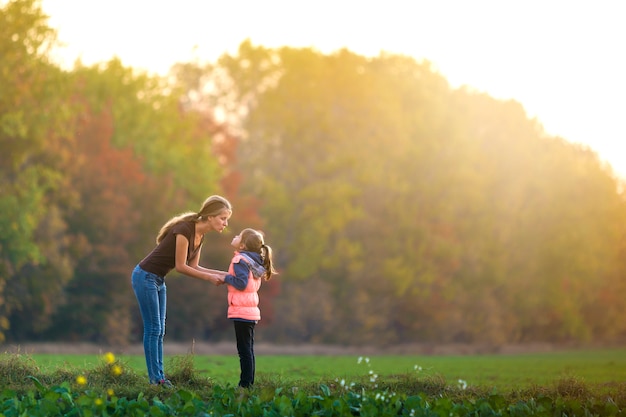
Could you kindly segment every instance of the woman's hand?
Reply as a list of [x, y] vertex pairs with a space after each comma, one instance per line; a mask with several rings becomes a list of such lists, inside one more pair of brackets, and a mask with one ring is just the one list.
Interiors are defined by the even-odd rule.
[[224, 277], [218, 274], [214, 273], [207, 273], [206, 276], [205, 280], [206, 280], [212, 283], [217, 286], [222, 285], [224, 282]]
[[217, 281], [215, 285], [218, 286], [225, 284], [224, 278], [225, 280], [225, 274], [223, 275], [217, 275]]

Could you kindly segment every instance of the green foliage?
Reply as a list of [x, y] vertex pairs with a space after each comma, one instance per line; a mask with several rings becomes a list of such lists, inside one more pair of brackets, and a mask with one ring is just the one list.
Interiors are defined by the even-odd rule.
[[33, 365], [29, 357], [22, 355], [5, 355], [0, 362], [2, 376], [9, 374], [10, 378], [1, 380], [0, 411], [6, 415], [31, 415], [35, 416], [88, 415], [132, 416], [145, 415], [246, 415], [307, 416], [314, 415], [347, 416], [357, 415], [366, 416], [396, 415], [419, 416], [454, 416], [475, 415], [522, 416], [586, 415], [621, 416], [626, 406], [623, 385], [615, 384], [606, 390], [566, 378], [556, 381], [553, 387], [537, 387], [526, 391], [496, 392], [486, 387], [451, 386], [439, 381], [421, 383], [409, 374], [402, 375], [394, 382], [365, 375], [361, 383], [354, 384], [343, 381], [320, 382], [304, 379], [286, 385], [275, 379], [262, 379], [253, 389], [244, 390], [228, 385], [209, 384], [202, 377], [189, 375], [195, 372], [189, 357], [181, 358], [174, 373], [186, 379], [178, 379], [175, 389], [169, 390], [147, 385], [120, 361], [108, 352], [93, 369], [66, 369], [64, 373], [46, 375]]
[[[39, 230], [51, 230], [53, 234], [61, 232], [62, 227], [48, 211], [54, 211], [70, 193], [63, 188], [65, 176], [61, 169], [62, 154], [66, 156], [68, 144], [63, 135], [67, 130], [69, 111], [64, 94], [66, 85], [61, 71], [49, 63], [47, 55], [56, 42], [56, 33], [47, 26], [46, 17], [35, 0], [14, 0], [0, 4], [0, 55], [2, 59], [0, 79], [0, 145], [2, 152], [0, 159], [0, 252], [0, 342], [4, 340], [12, 312], [23, 309], [25, 301], [31, 294], [25, 295], [12, 290], [23, 268], [28, 268], [48, 265], [57, 271], [51, 282], [59, 284], [68, 280], [67, 269], [57, 267], [65, 261], [63, 251], [56, 251], [59, 240]], [[58, 259], [50, 259], [58, 254]]]
[[[153, 247], [157, 230], [171, 215], [188, 210], [196, 210], [208, 195], [219, 192], [220, 170], [212, 148], [212, 132], [203, 128], [207, 115], [194, 110], [180, 111], [179, 94], [158, 77], [150, 77], [123, 66], [116, 60], [89, 68], [78, 63], [72, 71], [62, 71], [50, 62], [50, 49], [56, 45], [56, 33], [48, 25], [39, 2], [34, 0], [13, 0], [0, 5], [0, 54], [3, 58], [0, 74], [0, 142], [3, 151], [0, 157], [0, 341], [7, 335], [10, 340], [46, 338], [84, 339], [123, 345], [131, 340], [132, 308], [136, 306], [131, 292], [118, 290], [125, 286], [132, 267]], [[88, 311], [81, 311], [80, 306], [88, 306]]]
[[20, 383], [30, 376], [40, 374], [41, 371], [35, 362], [32, 357], [19, 354], [12, 354], [10, 355], [4, 354], [0, 363], [0, 386], [12, 386], [16, 383]]

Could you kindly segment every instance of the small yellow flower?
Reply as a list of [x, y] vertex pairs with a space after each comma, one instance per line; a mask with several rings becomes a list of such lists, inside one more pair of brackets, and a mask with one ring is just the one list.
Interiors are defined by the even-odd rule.
[[87, 383], [87, 379], [82, 375], [79, 375], [76, 379], [77, 384], [81, 385], [85, 385]]
[[109, 352], [107, 352], [104, 356], [105, 361], [107, 364], [111, 364], [115, 362], [115, 357], [113, 353]]
[[115, 394], [113, 390], [109, 388], [108, 390], [107, 388], [107, 394], [109, 397], [113, 397]]
[[122, 374], [122, 368], [118, 365], [114, 365], [111, 370], [111, 371], [114, 376], [118, 376]]
[[99, 406], [103, 404], [103, 400], [100, 398], [96, 398], [94, 402], [95, 404], [95, 405]]

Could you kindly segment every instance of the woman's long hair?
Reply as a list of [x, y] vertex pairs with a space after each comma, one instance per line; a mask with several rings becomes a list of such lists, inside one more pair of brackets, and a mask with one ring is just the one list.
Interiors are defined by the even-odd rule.
[[229, 201], [223, 197], [218, 195], [213, 195], [206, 199], [198, 213], [190, 212], [186, 212], [173, 217], [162, 226], [157, 236], [156, 241], [157, 245], [161, 242], [172, 227], [177, 224], [186, 221], [198, 222], [202, 220], [206, 220], [209, 217], [214, 217], [219, 215], [224, 211], [232, 212], [232, 207]]

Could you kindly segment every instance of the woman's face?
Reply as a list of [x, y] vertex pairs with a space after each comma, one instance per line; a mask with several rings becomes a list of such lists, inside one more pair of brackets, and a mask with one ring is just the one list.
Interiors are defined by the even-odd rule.
[[221, 213], [216, 216], [211, 217], [210, 215], [207, 219], [208, 224], [209, 222], [210, 229], [217, 231], [218, 233], [222, 233], [224, 229], [228, 226], [228, 221], [231, 216], [231, 211], [224, 209]]

